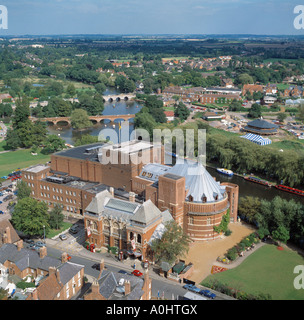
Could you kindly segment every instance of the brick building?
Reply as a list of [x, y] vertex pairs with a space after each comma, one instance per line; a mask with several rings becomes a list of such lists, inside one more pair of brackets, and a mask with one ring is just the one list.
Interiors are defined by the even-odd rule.
[[90, 289], [84, 296], [84, 300], [150, 300], [152, 295], [152, 282], [149, 276], [149, 270], [145, 268], [143, 278], [119, 273], [117, 272], [111, 272], [104, 269], [104, 261], [102, 260], [100, 264], [100, 273], [98, 279], [93, 282]]
[[[116, 246], [127, 251], [137, 241], [137, 247], [142, 255], [146, 256], [148, 247], [144, 245], [151, 237], [157, 226], [162, 223], [165, 215], [169, 212], [174, 219], [194, 241], [202, 241], [214, 239], [219, 237], [213, 227], [219, 225], [223, 216], [229, 208], [231, 222], [235, 222], [237, 218], [238, 198], [238, 186], [230, 183], [221, 184], [213, 179], [206, 169], [197, 163], [192, 162], [178, 163], [173, 167], [164, 165], [163, 159], [164, 153], [163, 148], [156, 147], [149, 143], [141, 141], [132, 141], [121, 144], [100, 146], [96, 144], [75, 148], [52, 155], [51, 164], [46, 166], [39, 165], [23, 170], [23, 178], [32, 189], [32, 196], [41, 201], [45, 201], [51, 207], [56, 203], [60, 203], [65, 211], [81, 213], [85, 218], [86, 227], [91, 232], [89, 241], [97, 246]], [[131, 161], [135, 155], [147, 161], [137, 162]]]
[[84, 271], [84, 266], [72, 263], [67, 261], [67, 254], [63, 253], [60, 260], [47, 256], [47, 247], [42, 247], [39, 252], [23, 248], [23, 241], [19, 240], [16, 245], [7, 243], [2, 245], [0, 249], [0, 271], [1, 283], [9, 276], [14, 276], [20, 279], [24, 279], [29, 276], [37, 282], [36, 288], [32, 293], [27, 296], [26, 300], [67, 300], [79, 292], [83, 285]]

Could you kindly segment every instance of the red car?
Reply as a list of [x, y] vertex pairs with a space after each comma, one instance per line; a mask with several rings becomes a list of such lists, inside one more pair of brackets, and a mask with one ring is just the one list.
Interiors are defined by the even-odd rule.
[[138, 277], [143, 276], [143, 273], [138, 270], [134, 270], [132, 273], [133, 275]]
[[67, 255], [67, 260], [70, 261], [72, 257], [69, 255]]

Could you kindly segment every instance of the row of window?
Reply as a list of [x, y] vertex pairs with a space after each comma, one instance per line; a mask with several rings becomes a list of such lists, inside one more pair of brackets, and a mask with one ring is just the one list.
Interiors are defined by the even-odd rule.
[[[188, 223], [193, 225], [194, 223], [194, 217], [193, 216], [189, 216], [188, 221]], [[207, 222], [206, 225], [209, 226], [211, 225], [211, 221], [212, 219], [211, 218], [207, 218]]]
[[[76, 213], [78, 212], [78, 209], [74, 207], [68, 206], [65, 207], [64, 205], [60, 205], [63, 210]], [[50, 202], [46, 201], [48, 200], [40, 200], [45, 203], [49, 206], [50, 206], [54, 203]]]
[[[76, 192], [74, 190], [74, 192], [66, 190], [66, 195], [76, 196]], [[52, 188], [53, 192], [60, 193], [61, 193], [62, 195], [63, 191], [62, 189], [54, 188], [54, 187]], [[49, 186], [41, 185], [40, 184], [40, 189], [48, 190], [49, 192], [50, 188]]]
[[[73, 203], [75, 204], [77, 203], [75, 199], [74, 200], [72, 199], [67, 198], [64, 200], [68, 203], [72, 203], [71, 204]], [[53, 199], [59, 201], [63, 201], [63, 197], [61, 197], [53, 195]], [[50, 198], [50, 194], [42, 193], [42, 192], [40, 193], [41, 197], [45, 197]]]

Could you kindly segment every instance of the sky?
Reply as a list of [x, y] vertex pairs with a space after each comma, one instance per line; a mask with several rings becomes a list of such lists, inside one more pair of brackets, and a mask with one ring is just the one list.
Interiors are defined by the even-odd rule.
[[298, 30], [294, 28], [294, 19], [298, 16], [294, 12], [294, 8], [301, 3], [297, 0], [183, 0], [0, 0], [0, 5], [6, 6], [8, 10], [8, 30], [0, 29], [0, 35], [27, 35], [78, 34], [223, 34], [304, 35], [304, 29]]

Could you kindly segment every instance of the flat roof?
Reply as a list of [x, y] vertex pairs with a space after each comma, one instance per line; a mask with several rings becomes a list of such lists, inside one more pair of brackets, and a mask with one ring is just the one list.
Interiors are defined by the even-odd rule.
[[30, 167], [24, 170], [27, 172], [37, 173], [46, 169], [50, 168], [49, 166], [38, 164], [39, 165], [35, 165]]
[[85, 145], [68, 149], [55, 153], [56, 156], [60, 156], [64, 157], [80, 159], [81, 160], [98, 161], [98, 153], [94, 152], [95, 153], [86, 152], [87, 150], [89, 151], [93, 151], [98, 147], [102, 148], [109, 144], [103, 144], [99, 142], [93, 144]]

